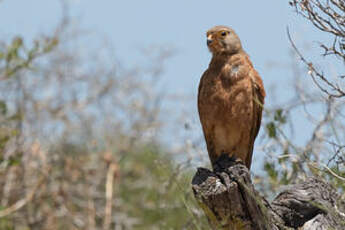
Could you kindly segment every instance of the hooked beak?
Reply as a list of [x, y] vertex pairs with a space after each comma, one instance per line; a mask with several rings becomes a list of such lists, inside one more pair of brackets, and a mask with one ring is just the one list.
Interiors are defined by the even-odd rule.
[[211, 35], [210, 34], [207, 38], [207, 45], [209, 46], [212, 42], [213, 40]]

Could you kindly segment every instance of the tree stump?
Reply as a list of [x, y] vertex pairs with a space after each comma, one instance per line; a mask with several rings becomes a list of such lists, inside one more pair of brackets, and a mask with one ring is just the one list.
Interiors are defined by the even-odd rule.
[[322, 180], [312, 177], [307, 179], [302, 183], [294, 185], [280, 193], [271, 204], [255, 190], [250, 178], [248, 170], [244, 165], [223, 154], [214, 166], [214, 171], [204, 168], [199, 168], [192, 181], [192, 188], [196, 199], [206, 215], [212, 229], [243, 230], [276, 230], [291, 229], [312, 230], [345, 229], [345, 215], [338, 210], [336, 204], [339, 197], [334, 188]]

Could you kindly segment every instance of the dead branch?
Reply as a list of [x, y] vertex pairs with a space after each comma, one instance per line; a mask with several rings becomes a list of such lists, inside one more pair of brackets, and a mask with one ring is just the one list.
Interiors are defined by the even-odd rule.
[[216, 165], [214, 172], [204, 168], [199, 168], [192, 181], [192, 186], [195, 197], [208, 218], [211, 229], [251, 230], [272, 229], [301, 229], [305, 230], [324, 229], [344, 229], [345, 225], [345, 219], [342, 213], [339, 212], [336, 205], [339, 197], [335, 189], [321, 179], [315, 178], [307, 178], [303, 183], [292, 185], [277, 196], [271, 204], [256, 191], [251, 181], [249, 172], [245, 166], [236, 162], [224, 155], [220, 159]]
[[[288, 28], [287, 27], [287, 32], [288, 38], [293, 48], [300, 59], [308, 68], [308, 73], [312, 78], [313, 81], [317, 86], [320, 90], [331, 97], [335, 97], [337, 98], [344, 97], [345, 95], [345, 91], [336, 84], [333, 83], [329, 81], [325, 75], [317, 70], [314, 66], [312, 62], [307, 61], [306, 59], [298, 49], [292, 39]], [[321, 85], [318, 81], [318, 79], [325, 83], [333, 92], [331, 92], [325, 87]]]
[[38, 181], [32, 190], [22, 199], [18, 201], [9, 207], [5, 209], [0, 211], [0, 218], [7, 216], [17, 211], [22, 208], [29, 202], [32, 200], [37, 191], [46, 179], [46, 176], [42, 176]]

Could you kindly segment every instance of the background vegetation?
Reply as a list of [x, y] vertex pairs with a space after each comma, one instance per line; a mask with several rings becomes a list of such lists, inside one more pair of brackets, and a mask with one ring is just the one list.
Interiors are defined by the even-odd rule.
[[[0, 41], [0, 221], [0, 229], [149, 229], [208, 229], [207, 221], [195, 202], [190, 187], [191, 178], [195, 170], [190, 157], [182, 162], [163, 141], [161, 135], [167, 125], [161, 114], [166, 112], [161, 102], [169, 99], [162, 96], [158, 86], [164, 62], [171, 54], [169, 50], [158, 49], [148, 65], [123, 68], [114, 57], [111, 47], [103, 47], [99, 50], [82, 53], [77, 49], [82, 32], [71, 26], [67, 13], [53, 33], [39, 37], [31, 45], [24, 36]], [[320, 44], [323, 57], [328, 60], [339, 63], [339, 72], [333, 76], [324, 65], [320, 65], [304, 55], [303, 49], [296, 46], [293, 38], [289, 38], [293, 51], [291, 64], [296, 75], [295, 90], [286, 103], [265, 108], [265, 117], [261, 131], [264, 135], [258, 148], [267, 154], [263, 164], [264, 174], [254, 174], [254, 181], [261, 192], [271, 198], [285, 185], [303, 180], [310, 175], [323, 177], [339, 189], [340, 194], [344, 194], [345, 185], [344, 86], [344, 55], [345, 23], [344, 19], [345, 5], [344, 1], [291, 1], [292, 10], [298, 15], [306, 18], [306, 23], [312, 23], [320, 32], [329, 34], [331, 44]], [[311, 122], [306, 144], [293, 138], [302, 127], [296, 127], [295, 117], [304, 115]], [[316, 87], [307, 87], [298, 79], [302, 76], [308, 76], [308, 82]], [[181, 152], [196, 148], [186, 143]], [[190, 128], [187, 122], [185, 128]]]

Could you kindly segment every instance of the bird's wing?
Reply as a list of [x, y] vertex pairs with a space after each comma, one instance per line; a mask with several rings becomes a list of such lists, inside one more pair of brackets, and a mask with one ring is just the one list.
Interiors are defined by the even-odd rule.
[[254, 69], [253, 75], [254, 75], [252, 79], [253, 79], [253, 94], [254, 104], [254, 109], [255, 127], [253, 127], [253, 138], [255, 139], [257, 136], [260, 128], [262, 116], [263, 106], [264, 105], [265, 91], [264, 89], [262, 80], [257, 72]]
[[200, 91], [202, 87], [203, 81], [204, 76], [207, 74], [208, 70], [206, 70], [203, 74], [200, 79], [198, 90], [198, 98], [200, 95]]
[[248, 56], [246, 56], [245, 61], [249, 64], [250, 68], [249, 75], [252, 83], [253, 95], [253, 99], [254, 101], [253, 106], [254, 108], [253, 119], [252, 136], [253, 140], [252, 140], [254, 143], [254, 140], [258, 134], [260, 128], [262, 116], [263, 107], [264, 103], [264, 99], [266, 95], [263, 84], [263, 82], [257, 71], [254, 68]]
[[254, 142], [259, 132], [261, 124], [262, 114], [264, 102], [264, 99], [266, 95], [263, 84], [262, 80], [258, 73], [254, 68], [248, 57], [247, 56], [247, 60], [250, 65], [250, 69], [249, 74], [251, 80], [253, 92], [253, 113], [251, 134], [250, 142], [249, 144], [251, 149], [250, 150], [246, 160], [246, 164], [248, 168], [249, 170], [250, 168], [253, 152]]
[[202, 93], [203, 87], [207, 87], [207, 82], [205, 82], [205, 79], [209, 73], [208, 69], [203, 74], [200, 80], [198, 91], [198, 107], [199, 117], [203, 131], [203, 132], [207, 146], [207, 148], [211, 162], [212, 165], [216, 160], [217, 156], [218, 155], [214, 154], [214, 149], [213, 144], [214, 138], [212, 138], [213, 134], [212, 136], [213, 130], [209, 128], [206, 124], [207, 124], [210, 119], [208, 115], [207, 117], [208, 111], [204, 111], [208, 108], [204, 105], [205, 94]]

